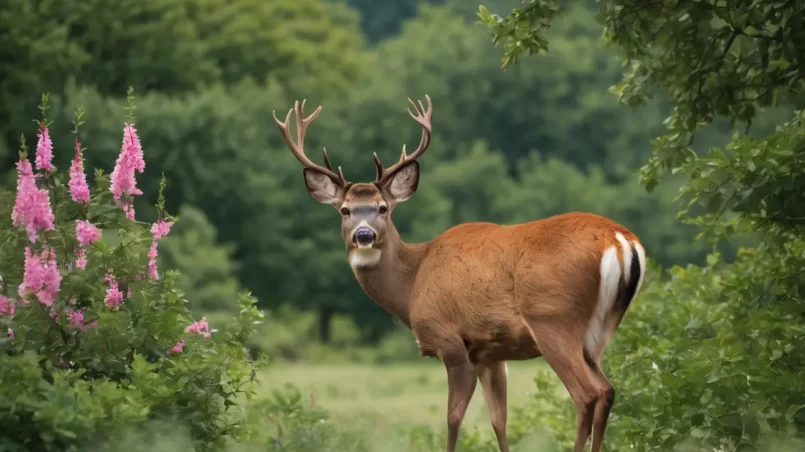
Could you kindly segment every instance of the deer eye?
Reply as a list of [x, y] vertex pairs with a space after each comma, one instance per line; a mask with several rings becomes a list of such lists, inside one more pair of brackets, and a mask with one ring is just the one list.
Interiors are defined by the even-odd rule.
[[383, 205], [382, 204], [379, 208], [379, 212], [380, 214], [384, 214], [387, 213], [388, 209], [387, 206]]
[[341, 215], [348, 216], [350, 214], [350, 210], [346, 207], [344, 207], [339, 211], [343, 214]]

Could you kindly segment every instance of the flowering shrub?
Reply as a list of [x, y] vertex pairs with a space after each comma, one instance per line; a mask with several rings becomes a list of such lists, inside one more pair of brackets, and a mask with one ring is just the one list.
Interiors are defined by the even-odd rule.
[[149, 225], [136, 220], [132, 197], [143, 195], [136, 185], [136, 174], [146, 170], [134, 120], [133, 95], [129, 91], [130, 109], [123, 131], [122, 150], [110, 177], [96, 169], [94, 190], [90, 190], [83, 166], [83, 148], [78, 134], [84, 112], [76, 111], [74, 157], [66, 178], [52, 163], [54, 153], [63, 148], [51, 142], [47, 118], [47, 95], [43, 96], [35, 156], [29, 156], [23, 137], [19, 161], [16, 193], [0, 193], [0, 382], [0, 423], [3, 427], [0, 450], [90, 450], [153, 421], [180, 423], [200, 451], [214, 449], [238, 431], [239, 411], [232, 408], [243, 395], [250, 396], [255, 367], [244, 346], [262, 315], [255, 307], [255, 299], [246, 293], [239, 296], [240, 316], [221, 332], [203, 318], [195, 322], [175, 284], [178, 273], [157, 268], [158, 242], [168, 234], [176, 219], [167, 214], [161, 188], [157, 207], [160, 219]]

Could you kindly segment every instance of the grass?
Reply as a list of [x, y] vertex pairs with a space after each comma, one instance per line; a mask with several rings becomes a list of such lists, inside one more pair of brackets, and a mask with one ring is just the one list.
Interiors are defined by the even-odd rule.
[[[440, 429], [446, 421], [447, 384], [445, 370], [437, 360], [423, 360], [419, 362], [383, 365], [353, 364], [274, 363], [263, 374], [261, 391], [269, 391], [291, 384], [310, 396], [312, 402], [328, 410], [334, 420], [347, 421], [363, 417], [370, 416], [389, 424], [424, 424]], [[535, 389], [533, 378], [537, 370], [546, 365], [542, 360], [509, 363], [508, 398], [510, 407], [521, 405]], [[477, 426], [484, 428], [489, 425], [489, 419], [480, 384], [468, 409], [464, 424], [468, 427]]]

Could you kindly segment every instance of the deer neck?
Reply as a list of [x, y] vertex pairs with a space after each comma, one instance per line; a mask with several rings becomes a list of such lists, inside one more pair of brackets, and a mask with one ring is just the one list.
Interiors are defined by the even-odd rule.
[[361, 262], [361, 257], [350, 256], [350, 263], [357, 280], [364, 291], [372, 300], [398, 318], [410, 328], [409, 313], [409, 303], [413, 282], [426, 248], [426, 244], [408, 244], [403, 242], [396, 229], [392, 226], [386, 232], [386, 239], [380, 250], [380, 258], [371, 263]]

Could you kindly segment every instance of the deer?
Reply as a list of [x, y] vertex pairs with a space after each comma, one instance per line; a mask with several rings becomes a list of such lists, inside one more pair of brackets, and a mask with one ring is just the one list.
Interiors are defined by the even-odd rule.
[[[611, 409], [615, 401], [615, 389], [601, 369], [602, 354], [644, 281], [647, 253], [635, 234], [613, 220], [593, 213], [571, 212], [513, 225], [477, 222], [457, 224], [426, 243], [405, 243], [391, 219], [397, 205], [411, 198], [418, 188], [420, 172], [418, 160], [428, 148], [432, 137], [432, 101], [426, 94], [427, 107], [408, 99], [415, 112], [407, 112], [423, 128], [419, 145], [409, 156], [403, 144], [400, 160], [386, 168], [375, 152], [376, 181], [356, 184], [345, 179], [341, 166], [334, 170], [323, 147], [324, 167], [310, 160], [303, 149], [307, 127], [320, 115], [321, 106], [305, 118], [303, 111], [306, 100], [296, 102], [282, 123], [272, 111], [272, 115], [293, 156], [302, 164], [306, 188], [315, 201], [335, 207], [340, 216], [348, 263], [364, 293], [412, 331], [421, 356], [440, 359], [447, 372], [447, 452], [454, 452], [466, 411], [479, 380], [500, 451], [509, 452], [507, 433], [507, 362], [543, 358], [562, 382], [576, 407], [577, 423], [574, 452], [582, 452], [591, 441], [591, 452], [600, 452]], [[295, 113], [296, 139], [289, 132], [291, 112]]]

